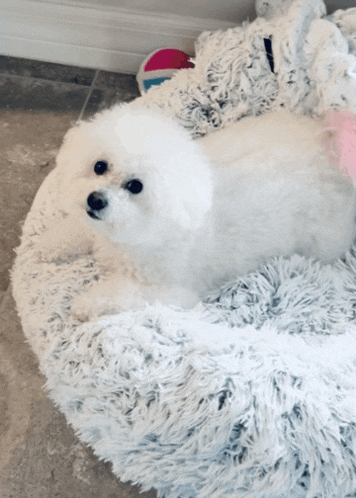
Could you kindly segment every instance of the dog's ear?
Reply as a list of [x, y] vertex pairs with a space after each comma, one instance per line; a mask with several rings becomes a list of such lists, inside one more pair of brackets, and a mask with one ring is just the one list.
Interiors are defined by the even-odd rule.
[[203, 223], [205, 217], [211, 206], [211, 190], [210, 186], [199, 184], [196, 182], [191, 182], [191, 185], [187, 185], [188, 181], [185, 186], [185, 190], [183, 196], [177, 192], [177, 194], [170, 197], [170, 214], [184, 229], [193, 230], [199, 228]]
[[85, 125], [79, 122], [67, 131], [64, 137], [56, 159], [56, 166], [62, 169], [68, 167], [73, 161], [75, 155], [78, 151], [82, 145], [78, 137], [80, 137], [82, 129]]
[[78, 181], [78, 176], [81, 176], [81, 167], [85, 162], [85, 151], [89, 148], [83, 134], [82, 130], [86, 124], [78, 123], [68, 130], [64, 137], [63, 142], [58, 152], [56, 159], [56, 165], [57, 185], [55, 193], [57, 199], [58, 207], [63, 212], [68, 213], [73, 211], [73, 206], [79, 207], [78, 201], [80, 194], [77, 190]]
[[167, 189], [169, 193], [169, 199], [168, 204], [170, 212], [169, 215], [185, 229], [198, 229], [203, 223], [205, 217], [210, 209], [212, 204], [213, 188], [210, 166], [202, 151], [194, 145], [186, 156], [181, 155], [180, 160], [181, 167], [179, 173], [177, 170], [176, 180], [173, 188]]

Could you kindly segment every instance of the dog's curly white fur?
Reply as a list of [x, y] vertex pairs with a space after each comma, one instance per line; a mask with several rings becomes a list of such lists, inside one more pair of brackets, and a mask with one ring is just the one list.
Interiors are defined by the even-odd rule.
[[327, 261], [340, 256], [350, 247], [355, 234], [354, 221], [356, 212], [355, 190], [351, 182], [327, 156], [323, 142], [323, 120], [294, 116], [282, 110], [258, 117], [245, 119], [198, 140], [192, 140], [186, 130], [159, 112], [145, 109], [131, 109], [129, 105], [121, 105], [102, 112], [89, 121], [80, 123], [68, 132], [57, 159], [58, 205], [63, 212], [63, 224], [48, 234], [43, 244], [41, 257], [50, 260], [90, 251], [102, 262], [107, 273], [98, 283], [75, 299], [72, 309], [75, 316], [82, 319], [158, 301], [190, 308], [216, 286], [254, 269], [274, 254], [287, 256], [297, 252]]

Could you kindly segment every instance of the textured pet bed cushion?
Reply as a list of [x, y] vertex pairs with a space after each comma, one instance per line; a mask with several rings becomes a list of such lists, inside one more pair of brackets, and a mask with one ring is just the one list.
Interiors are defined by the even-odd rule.
[[41, 234], [56, 222], [59, 216], [54, 201], [55, 170], [43, 183], [26, 220], [13, 274], [14, 293], [25, 334], [38, 357], [41, 370], [46, 377], [49, 394], [83, 441], [91, 445], [99, 457], [111, 460], [114, 472], [122, 479], [141, 484], [145, 490], [153, 487], [168, 497], [225, 497], [229, 496], [272, 497], [322, 496], [342, 498], [356, 489], [356, 370], [356, 332], [354, 322], [356, 292], [356, 269], [354, 253], [347, 255], [347, 262], [324, 266], [297, 256], [289, 259], [275, 259], [262, 269], [226, 287], [204, 307], [188, 312], [163, 307], [109, 316], [79, 325], [69, 320], [70, 304], [73, 296], [99, 278], [99, 270], [91, 256], [54, 263], [37, 263], [35, 254], [41, 243]]
[[[114, 472], [123, 480], [129, 480], [168, 498], [224, 498], [228, 497], [271, 498], [323, 497], [343, 498], [356, 491], [356, 334], [355, 326], [356, 286], [355, 248], [343, 260], [327, 266], [298, 256], [287, 259], [274, 259], [261, 269], [217, 291], [209, 302], [192, 311], [155, 307], [105, 317], [81, 324], [70, 319], [72, 297], [100, 279], [100, 271], [93, 256], [88, 255], [52, 263], [39, 263], [36, 255], [43, 233], [58, 222], [60, 215], [55, 202], [56, 169], [42, 184], [25, 222], [12, 276], [14, 294], [25, 335], [38, 358], [41, 370], [46, 377], [48, 392], [82, 440], [92, 446], [98, 456], [112, 462]], [[201, 120], [194, 121], [189, 102], [175, 115], [193, 130]], [[157, 105], [158, 89], [152, 92], [152, 104]], [[192, 87], [207, 95], [206, 89], [196, 83]], [[181, 82], [179, 75], [162, 86]], [[167, 91], [167, 86], [161, 90], [161, 106]]]

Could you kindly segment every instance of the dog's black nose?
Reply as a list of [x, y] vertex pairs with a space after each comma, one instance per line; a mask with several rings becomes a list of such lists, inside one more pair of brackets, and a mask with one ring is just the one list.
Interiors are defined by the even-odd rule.
[[104, 209], [107, 206], [108, 202], [103, 193], [94, 191], [89, 195], [87, 199], [87, 203], [90, 209], [97, 211]]

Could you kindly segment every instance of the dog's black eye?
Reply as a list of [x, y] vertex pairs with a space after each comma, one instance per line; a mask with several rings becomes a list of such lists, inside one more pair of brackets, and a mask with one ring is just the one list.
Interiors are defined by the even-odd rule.
[[141, 181], [137, 179], [133, 179], [133, 180], [128, 181], [124, 186], [125, 189], [129, 190], [132, 194], [136, 194], [140, 193], [143, 189], [143, 185]]
[[101, 160], [96, 162], [94, 168], [94, 172], [98, 175], [102, 175], [107, 171], [108, 167], [108, 165], [106, 161], [101, 161]]

